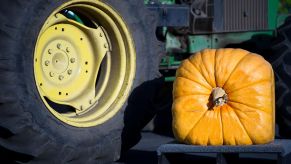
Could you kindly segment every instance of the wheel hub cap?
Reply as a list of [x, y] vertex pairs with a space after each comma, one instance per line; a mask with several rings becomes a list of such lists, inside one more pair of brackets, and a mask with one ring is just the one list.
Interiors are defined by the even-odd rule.
[[[95, 96], [95, 90], [96, 76], [97, 78], [99, 68], [104, 57], [109, 50], [109, 44], [105, 36], [104, 31], [100, 28], [94, 29], [90, 29], [76, 22], [71, 21], [70, 24], [60, 24], [54, 25], [45, 30], [41, 36], [40, 41], [38, 46], [39, 50], [45, 50], [42, 52], [37, 53], [36, 59], [41, 59], [36, 70], [36, 77], [42, 84], [41, 89], [48, 98], [61, 104], [68, 104], [77, 109], [77, 112], [83, 112], [93, 104]], [[62, 15], [58, 14], [58, 19], [64, 19]]]
[[[100, 1], [84, 0], [75, 0], [64, 3], [49, 16], [40, 31], [37, 41], [34, 54], [34, 74], [37, 90], [46, 108], [59, 120], [70, 125], [78, 127], [89, 127], [98, 125], [108, 120], [112, 117], [121, 109], [129, 94], [133, 81], [135, 73], [135, 65], [136, 53], [131, 35], [124, 21], [116, 11], [106, 4]], [[70, 11], [71, 16], [65, 15], [66, 11]]]

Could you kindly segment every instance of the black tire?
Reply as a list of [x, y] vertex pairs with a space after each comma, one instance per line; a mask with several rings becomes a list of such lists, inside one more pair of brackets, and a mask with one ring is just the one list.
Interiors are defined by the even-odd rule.
[[276, 95], [275, 94], [276, 100], [276, 121], [279, 127], [279, 137], [284, 138], [291, 138], [291, 100], [290, 102], [291, 94], [291, 17], [289, 17], [282, 26], [278, 29], [276, 38], [274, 43], [272, 47], [273, 51], [273, 54], [265, 58], [272, 64], [274, 71], [275, 75]]
[[[26, 1], [16, 0], [2, 0], [0, 4], [0, 72], [0, 142], [2, 161], [8, 163], [6, 160], [35, 163], [109, 163], [118, 159], [120, 155], [121, 139], [121, 134], [123, 126], [123, 114], [126, 109], [127, 104], [125, 104], [122, 110], [110, 120], [98, 126], [87, 128], [78, 128], [70, 126], [56, 119], [46, 108], [38, 94], [34, 81], [33, 66], [33, 60], [34, 48], [38, 34], [44, 22], [53, 10], [68, 0], [30, 0]], [[137, 65], [136, 76], [133, 88], [137, 87], [143, 82], [152, 79], [158, 75], [158, 55], [160, 48], [158, 43], [154, 36], [155, 32], [155, 15], [147, 11], [143, 4], [143, 0], [102, 0], [111, 6], [120, 13], [130, 30], [134, 40], [137, 53]], [[14, 155], [10, 159], [8, 155]]]

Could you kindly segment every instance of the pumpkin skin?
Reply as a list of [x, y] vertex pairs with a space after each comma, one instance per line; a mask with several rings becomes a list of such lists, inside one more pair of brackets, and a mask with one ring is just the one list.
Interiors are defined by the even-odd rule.
[[[263, 144], [270, 142], [274, 139], [275, 129], [274, 75], [271, 65], [260, 56], [241, 49], [229, 49], [206, 49], [193, 55], [182, 62], [176, 73], [176, 79], [173, 85], [173, 103], [172, 107], [173, 123], [172, 123], [174, 135], [178, 141], [189, 144], [202, 145], [240, 145]], [[213, 104], [213, 92], [216, 88], [220, 88], [225, 91], [227, 98], [222, 105]]]

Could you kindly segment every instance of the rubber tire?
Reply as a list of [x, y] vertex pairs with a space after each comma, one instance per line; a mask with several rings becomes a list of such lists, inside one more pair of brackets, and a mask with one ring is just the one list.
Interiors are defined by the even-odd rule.
[[286, 19], [284, 24], [279, 28], [277, 32], [277, 36], [272, 46], [273, 54], [265, 58], [272, 64], [274, 70], [275, 76], [275, 80], [276, 90], [275, 94], [276, 100], [276, 121], [278, 125], [279, 129], [279, 138], [291, 138], [291, 100], [290, 102], [291, 94], [291, 17]]
[[[22, 162], [37, 163], [108, 163], [117, 160], [120, 156], [121, 142], [121, 134], [123, 126], [123, 114], [127, 107], [127, 103], [118, 114], [108, 121], [98, 126], [87, 128], [78, 128], [70, 126], [56, 119], [46, 108], [39, 95], [35, 84], [33, 70], [33, 57], [36, 40], [39, 32], [44, 22], [51, 12], [68, 0], [2, 0], [0, 7], [0, 77], [1, 81], [0, 86], [0, 142], [1, 162], [7, 162], [7, 160]], [[155, 15], [144, 8], [143, 0], [104, 0], [104, 2], [110, 5], [120, 13], [130, 30], [133, 37], [137, 53], [137, 65], [136, 76], [133, 88], [137, 88], [145, 81], [150, 80], [156, 77], [158, 73], [158, 64], [157, 55], [160, 48], [158, 42], [154, 37], [155, 29]], [[14, 158], [8, 158], [11, 154]]]

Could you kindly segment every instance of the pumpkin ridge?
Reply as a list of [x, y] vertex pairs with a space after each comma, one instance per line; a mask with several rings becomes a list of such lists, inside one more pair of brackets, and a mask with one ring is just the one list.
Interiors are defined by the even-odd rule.
[[[256, 120], [250, 117], [248, 117], [246, 113], [242, 111], [237, 109], [235, 110], [233, 109], [236, 114], [239, 115], [240, 115], [239, 112], [241, 113], [247, 117], [252, 121], [256, 122]], [[257, 127], [261, 127], [263, 129], [262, 125], [258, 124]], [[232, 108], [233, 108], [233, 107], [232, 106]]]
[[186, 135], [184, 139], [183, 137], [183, 141], [186, 142], [188, 141], [186, 141], [189, 136], [193, 130], [201, 120], [206, 114], [208, 111], [209, 110], [205, 110], [204, 112], [194, 125], [193, 124], [192, 128], [189, 128], [192, 130], [189, 130], [187, 135]]
[[236, 113], [236, 109], [235, 111], [232, 106], [228, 105], [230, 110], [232, 110], [234, 112], [239, 124], [243, 127], [244, 132], [245, 132], [250, 140], [251, 140], [252, 144], [254, 144], [255, 143], [251, 137], [250, 137], [249, 133], [246, 128], [244, 124], [243, 124], [238, 116], [237, 111]]
[[[214, 62], [215, 68], [215, 79], [217, 84], [218, 81], [216, 80], [220, 78], [217, 77], [219, 77], [218, 73], [216, 69], [216, 65], [219, 65], [218, 58], [220, 56], [217, 55], [219, 51], [220, 50], [224, 50], [222, 49], [217, 49], [215, 55], [215, 64]], [[231, 48], [224, 48], [230, 50], [231, 54], [232, 53], [237, 49]], [[226, 81], [226, 80], [230, 77], [228, 77], [224, 82], [223, 86], [225, 83]], [[222, 88], [224, 87], [222, 86], [218, 86], [216, 83], [217, 86]], [[229, 76], [232, 74], [230, 72]], [[236, 67], [235, 65], [234, 69]]]
[[[230, 114], [230, 109], [226, 109], [228, 110], [225, 110], [229, 116]], [[234, 144], [235, 146], [237, 142], [235, 137], [233, 137], [234, 139]], [[222, 131], [223, 129], [223, 125], [224, 125], [222, 121]], [[223, 139], [223, 143], [225, 143], [224, 137]], [[222, 118], [222, 111], [221, 113], [221, 120]], [[230, 108], [227, 106], [226, 104], [226, 108]], [[224, 130], [223, 133], [224, 135]], [[248, 134], [247, 133], [247, 135], [248, 135]]]
[[[191, 62], [193, 61], [189, 60], [191, 64], [195, 67], [196, 71], [197, 69], [199, 73], [200, 72], [200, 73], [209, 86], [212, 86], [210, 87], [214, 88], [209, 82], [202, 72], [202, 71], [199, 70], [195, 64]], [[203, 54], [199, 53], [200, 57], [201, 57], [201, 55]], [[205, 68], [204, 64], [202, 64], [204, 68]], [[198, 54], [197, 53], [197, 55], [198, 55]]]
[[[173, 104], [172, 113], [174, 115], [179, 115], [185, 113], [186, 115], [190, 115], [186, 113], [199, 113], [195, 120], [196, 121], [192, 120], [191, 124], [186, 124], [189, 126], [189, 130], [187, 131], [182, 135], [180, 135], [180, 131], [176, 128], [172, 129], [174, 130], [174, 133], [176, 133], [179, 139], [179, 141], [183, 142], [187, 136], [188, 134], [194, 126], [202, 117], [203, 116], [205, 116], [205, 112], [209, 109], [205, 108], [193, 108], [192, 106], [186, 110], [186, 108], [175, 108], [178, 103], [181, 99], [182, 101], [184, 100], [186, 96], [185, 97], [183, 98], [176, 98], [176, 100]], [[201, 95], [198, 97], [203, 97], [203, 99], [207, 100], [208, 98], [208, 96], [201, 96]], [[197, 96], [188, 96], [186, 97], [192, 98], [192, 99], [196, 97]], [[179, 122], [175, 122], [177, 123], [174, 125], [180, 126]]]
[[244, 112], [242, 110], [238, 109], [237, 108], [232, 105], [231, 104], [231, 103], [235, 103], [246, 106], [250, 108], [254, 109], [254, 111], [258, 110], [263, 112], [267, 114], [271, 114], [269, 113], [268, 112], [256, 107], [251, 106], [248, 104], [241, 103], [236, 101], [229, 100], [230, 103], [227, 104], [233, 108], [236, 108], [236, 110], [238, 110]]
[[[250, 54], [252, 53], [248, 53], [246, 54], [239, 60], [234, 68], [233, 67], [231, 74], [230, 72], [228, 79], [227, 77], [227, 81], [226, 79], [224, 83], [222, 87], [223, 89], [227, 83], [232, 75], [235, 71], [239, 65], [243, 60], [244, 58]], [[234, 48], [233, 50], [235, 50]]]
[[220, 108], [220, 117], [221, 129], [222, 141], [222, 145], [224, 145], [224, 130], [223, 125], [222, 114], [222, 110], [221, 112], [222, 108]]
[[[258, 144], [258, 142], [254, 142], [254, 139], [251, 138], [254, 136], [249, 135], [249, 133], [243, 123], [242, 124], [249, 137], [253, 143]], [[239, 110], [234, 110], [234, 113], [235, 111], [237, 118], [238, 116], [238, 118], [241, 123], [241, 119], [239, 119], [238, 115], [240, 115], [236, 112], [240, 112], [245, 115], [248, 115], [243, 112]], [[255, 125], [261, 129], [265, 129], [261, 124], [257, 124]], [[255, 120], [254, 120], [250, 117], [247, 116], [247, 118], [248, 118], [252, 121], [257, 121]]]
[[193, 83], [197, 84], [210, 91], [211, 89], [206, 87], [206, 86], [201, 84], [201, 83], [198, 82], [183, 76], [179, 76], [176, 78], [181, 78], [192, 82]]
[[[261, 67], [265, 66], [265, 62], [260, 63], [262, 64], [257, 65], [257, 66], [252, 68], [249, 72], [252, 72], [256, 70]], [[235, 68], [235, 70], [234, 68], [228, 79], [225, 83], [224, 86], [225, 88], [228, 84], [228, 82], [232, 75], [236, 70], [239, 65], [239, 63]], [[247, 76], [243, 79], [242, 80], [243, 82], [246, 78], [247, 79], [248, 76]], [[232, 92], [232, 90], [230, 91], [228, 91], [228, 93]], [[239, 61], [242, 62], [242, 61], [243, 60]], [[257, 80], [260, 81], [262, 80]], [[247, 84], [246, 86], [248, 86]]]
[[206, 66], [206, 63], [209, 63], [209, 61], [207, 61], [205, 63], [204, 56], [207, 56], [203, 53], [211, 53], [213, 51], [215, 52], [214, 55], [214, 60], [213, 65], [214, 67], [212, 68], [213, 70], [214, 84], [215, 86], [210, 85], [214, 88], [218, 87], [217, 86], [216, 83], [215, 70], [215, 63], [216, 51], [215, 49], [206, 49], [201, 53], [200, 57], [201, 55], [201, 58], [202, 64], [205, 69], [207, 72], [207, 73], [209, 80], [213, 79], [211, 77], [212, 73], [210, 72], [209, 71]]
[[217, 87], [221, 87], [219, 86], [218, 85], [218, 80], [217, 82], [218, 76], [217, 78], [218, 74], [216, 68], [217, 61], [218, 55], [217, 56], [218, 51], [216, 48], [215, 52], [215, 56], [214, 65], [214, 75], [216, 86]]
[[234, 89], [236, 90], [228, 91], [228, 94], [230, 94], [241, 90], [244, 89], [255, 86], [256, 85], [267, 82], [269, 82], [269, 80], [268, 79], [265, 79], [258, 81], [245, 86], [243, 86], [240, 88]]
[[[263, 108], [260, 108], [256, 106], [253, 106], [253, 105], [249, 103], [245, 103], [234, 100], [231, 98], [227, 101], [230, 103], [235, 103], [244, 105], [257, 110], [262, 110], [263, 112]], [[256, 96], [259, 97], [264, 97], [265, 99], [265, 96]]]
[[[256, 122], [256, 120], [251, 117], [247, 116], [247, 114], [246, 113], [242, 111], [237, 108], [230, 105], [229, 105], [234, 111], [235, 112], [237, 116], [241, 114], [237, 113], [240, 112], [241, 113], [250, 119], [252, 121]], [[259, 128], [264, 129], [262, 125], [261, 124], [257, 124], [257, 127], [261, 127]], [[270, 115], [269, 113], [264, 112], [265, 114]], [[259, 112], [261, 112], [260, 109]]]
[[[213, 118], [219, 118], [214, 120], [218, 120], [221, 126], [217, 127], [215, 127], [219, 129], [219, 127], [221, 127], [220, 131], [222, 128], [222, 124], [220, 115], [221, 111], [221, 106], [213, 108], [212, 108], [210, 112], [209, 113], [209, 109], [207, 114], [210, 116], [208, 117], [207, 118], [208, 122], [211, 122], [212, 126], [214, 121]], [[219, 137], [217, 137], [221, 139], [219, 142], [220, 143], [218, 143], [214, 144], [211, 143], [212, 140], [213, 142], [212, 138], [213, 140], [212, 136], [213, 138], [213, 133], [211, 130], [207, 135], [207, 140], [206, 145], [221, 145], [223, 143], [223, 138], [223, 134], [221, 132], [220, 135], [221, 133], [221, 138]], [[221, 144], [220, 142], [222, 142]]]
[[[185, 77], [186, 76], [177, 76], [179, 77], [183, 77], [192, 81], [196, 82], [202, 86], [208, 89], [211, 89], [213, 87], [210, 85], [209, 84], [205, 78], [203, 77], [205, 81], [204, 82], [209, 85], [209, 88], [203, 84], [199, 82], [193, 80]], [[191, 73], [188, 69], [182, 68], [179, 69], [181, 70], [182, 69], [189, 73]], [[200, 72], [196, 67], [195, 68], [196, 70]], [[193, 65], [191, 62], [190, 63]], [[203, 76], [202, 73], [201, 75]]]
[[[184, 63], [188, 63], [192, 66], [191, 68], [195, 69], [200, 76], [201, 74], [201, 76], [203, 80], [204, 81], [201, 81], [205, 83], [203, 84], [205, 87], [209, 87], [209, 89], [212, 89], [212, 87], [201, 73], [197, 67], [192, 63], [191, 63], [190, 59], [186, 59], [183, 63], [182, 66]], [[190, 73], [188, 74], [192, 74], [192, 73], [189, 69], [188, 67], [182, 67], [178, 68], [178, 69], [176, 73], [176, 76], [181, 74], [180, 69], [181, 71], [184, 70], [186, 72]]]

